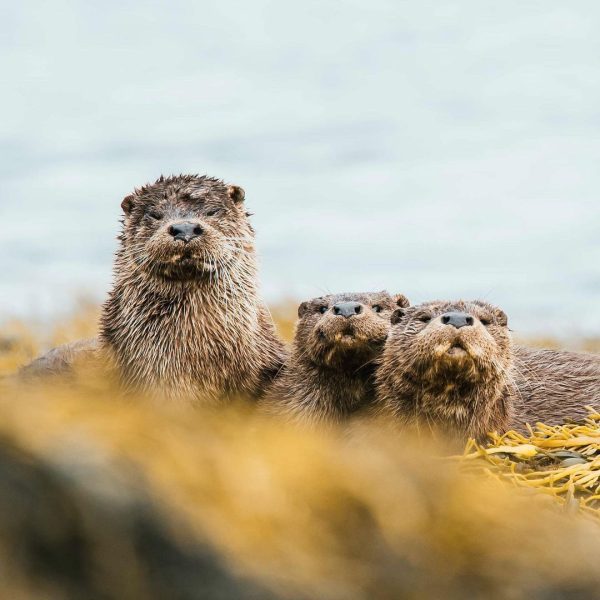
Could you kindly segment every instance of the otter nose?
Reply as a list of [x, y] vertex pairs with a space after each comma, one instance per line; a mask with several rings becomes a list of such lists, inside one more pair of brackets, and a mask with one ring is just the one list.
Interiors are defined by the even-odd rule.
[[343, 302], [337, 304], [333, 306], [333, 310], [334, 314], [348, 318], [348, 317], [362, 313], [363, 308], [361, 304], [357, 302]]
[[466, 313], [462, 312], [449, 312], [442, 315], [441, 318], [442, 323], [447, 325], [451, 325], [458, 329], [465, 326], [472, 326], [474, 322], [474, 318], [470, 315]]
[[202, 235], [203, 231], [202, 227], [196, 223], [186, 221], [172, 224], [169, 228], [169, 234], [176, 240], [180, 240], [187, 243], [193, 239]]

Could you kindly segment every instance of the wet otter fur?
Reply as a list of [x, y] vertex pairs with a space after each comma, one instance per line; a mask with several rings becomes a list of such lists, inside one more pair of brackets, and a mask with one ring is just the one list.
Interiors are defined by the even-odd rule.
[[[435, 301], [404, 309], [397, 309], [392, 316], [393, 325], [382, 355], [381, 364], [376, 377], [378, 394], [376, 412], [391, 415], [396, 423], [414, 429], [464, 438], [471, 437], [483, 439], [489, 431], [506, 431], [514, 416], [513, 389], [510, 370], [512, 341], [507, 326], [507, 318], [503, 311], [484, 302], [457, 302]], [[458, 328], [443, 323], [442, 316], [453, 311], [470, 314], [474, 317], [472, 326]]]
[[521, 430], [526, 423], [533, 425], [538, 422], [553, 425], [584, 418], [588, 412], [585, 406], [592, 406], [596, 409], [600, 408], [600, 355], [591, 353], [562, 351], [515, 346], [513, 356], [513, 376], [518, 392], [515, 402], [515, 417], [512, 426]]
[[[435, 301], [396, 311], [392, 317], [393, 326], [384, 350], [377, 376], [377, 392], [376, 413], [392, 416], [396, 423], [425, 432], [441, 433], [463, 440], [470, 437], [483, 441], [490, 431], [502, 433], [510, 429], [523, 429], [527, 423], [542, 421], [548, 424], [560, 424], [567, 418], [581, 418], [586, 414], [585, 405], [600, 401], [600, 360], [594, 355], [525, 348], [513, 345], [506, 314], [498, 308], [482, 301]], [[446, 314], [461, 313], [472, 319], [470, 325], [457, 327], [443, 323]]]
[[408, 306], [408, 300], [402, 295], [391, 296], [386, 291], [376, 293], [349, 293], [323, 296], [301, 303], [298, 312], [299, 317], [291, 356], [261, 403], [262, 408], [267, 412], [300, 424], [325, 424], [342, 422], [366, 408], [374, 399], [374, 372], [390, 328], [390, 316], [398, 306]]
[[[124, 215], [114, 267], [114, 284], [104, 305], [101, 317], [99, 344], [104, 357], [114, 365], [125, 388], [152, 392], [173, 400], [188, 399], [205, 404], [214, 404], [237, 396], [257, 398], [282, 365], [285, 355], [282, 342], [277, 338], [270, 315], [258, 295], [254, 234], [244, 207], [244, 190], [207, 176], [181, 175], [160, 178], [153, 184], [138, 188], [121, 202]], [[62, 355], [72, 352], [67, 348], [33, 365], [33, 371], [53, 368]]]

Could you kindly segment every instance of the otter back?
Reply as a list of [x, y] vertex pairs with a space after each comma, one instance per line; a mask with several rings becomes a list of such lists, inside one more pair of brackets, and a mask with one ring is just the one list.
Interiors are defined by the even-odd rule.
[[526, 423], [533, 425], [539, 421], [549, 425], [563, 424], [566, 420], [580, 420], [587, 414], [586, 406], [590, 405], [600, 409], [600, 356], [596, 354], [549, 350], [541, 350], [524, 347], [516, 347], [514, 353], [513, 377], [518, 392], [515, 397], [516, 410], [512, 426], [521, 430]]

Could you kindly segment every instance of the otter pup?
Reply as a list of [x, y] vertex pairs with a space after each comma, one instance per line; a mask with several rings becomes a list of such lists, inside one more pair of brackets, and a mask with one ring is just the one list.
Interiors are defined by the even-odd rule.
[[[282, 365], [285, 357], [283, 344], [277, 337], [268, 310], [258, 296], [254, 233], [244, 206], [245, 193], [241, 188], [207, 176], [182, 175], [160, 178], [153, 184], [137, 189], [122, 201], [124, 216], [114, 268], [114, 285], [102, 310], [99, 340], [100, 351], [117, 369], [120, 379], [127, 389], [152, 390], [172, 399], [190, 398], [203, 403], [216, 403], [235, 396], [258, 397]], [[64, 356], [71, 362], [72, 346], [54, 352], [28, 367], [29, 373], [63, 368]]]
[[551, 424], [562, 422], [566, 416], [581, 417], [585, 414], [585, 405], [600, 400], [600, 362], [596, 356], [566, 352], [533, 350], [513, 346], [506, 315], [502, 310], [482, 301], [435, 301], [404, 309], [397, 309], [392, 316], [393, 327], [385, 347], [377, 377], [378, 398], [376, 411], [385, 414], [390, 414], [402, 424], [419, 429], [444, 432], [462, 439], [472, 437], [482, 441], [492, 430], [502, 433], [512, 428], [522, 429], [526, 423], [541, 421]]
[[268, 391], [262, 405], [266, 411], [299, 423], [325, 423], [340, 422], [368, 406], [374, 398], [374, 382], [373, 377], [378, 359], [389, 331], [391, 314], [395, 308], [408, 306], [408, 300], [402, 295], [393, 296], [383, 291], [378, 293], [355, 293], [330, 295], [303, 302], [298, 309], [299, 320], [296, 330], [292, 353], [282, 372]]

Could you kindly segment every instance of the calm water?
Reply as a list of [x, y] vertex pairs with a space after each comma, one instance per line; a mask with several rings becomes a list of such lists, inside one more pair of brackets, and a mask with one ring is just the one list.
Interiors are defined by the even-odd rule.
[[279, 2], [230, 0], [217, 2], [119, 3], [33, 2], [4, 7], [0, 43], [4, 81], [2, 97], [0, 208], [0, 318], [18, 315], [50, 316], [69, 309], [78, 293], [102, 298], [108, 286], [121, 200], [132, 188], [164, 173], [197, 172], [217, 175], [244, 186], [258, 235], [264, 293], [267, 298], [306, 297], [341, 290], [387, 289], [406, 293], [413, 301], [442, 297], [480, 297], [502, 305], [511, 317], [513, 329], [526, 333], [600, 335], [600, 39], [597, 34], [600, 6], [597, 2], [453, 2]]

